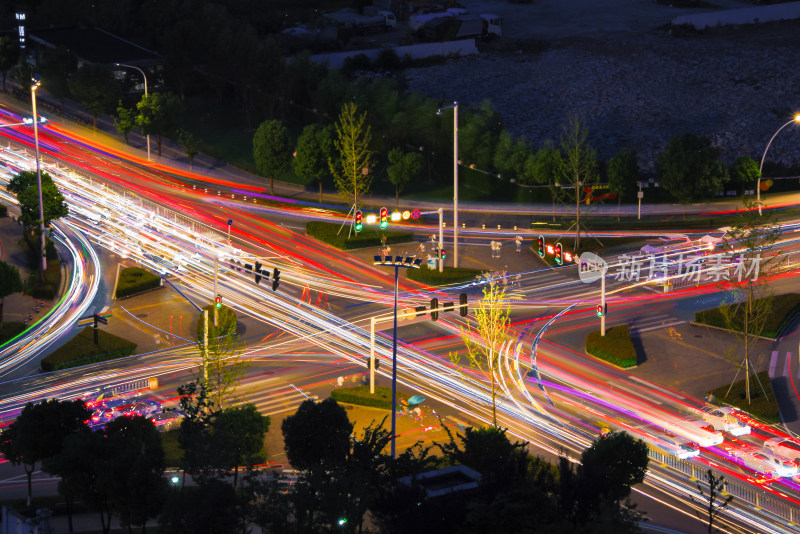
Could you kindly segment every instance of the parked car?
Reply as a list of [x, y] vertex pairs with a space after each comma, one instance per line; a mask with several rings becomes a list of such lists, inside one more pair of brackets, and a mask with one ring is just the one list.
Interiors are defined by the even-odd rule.
[[798, 475], [800, 471], [795, 463], [784, 457], [776, 455], [770, 452], [753, 449], [747, 449], [734, 452], [737, 461], [745, 467], [754, 471], [758, 474], [776, 478], [790, 478]]
[[708, 423], [716, 430], [727, 432], [734, 436], [740, 436], [750, 434], [751, 427], [739, 419], [735, 410], [729, 407], [721, 407], [706, 406], [701, 409], [703, 419]]

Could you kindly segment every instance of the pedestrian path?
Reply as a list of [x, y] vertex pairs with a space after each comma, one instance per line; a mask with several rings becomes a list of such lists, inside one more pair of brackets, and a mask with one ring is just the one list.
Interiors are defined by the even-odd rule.
[[646, 312], [637, 316], [628, 322], [630, 332], [639, 334], [656, 330], [666, 329], [671, 338], [677, 341], [682, 340], [682, 335], [674, 328], [687, 322], [677, 318], [671, 314], [663, 312], [649, 313]]
[[304, 391], [284, 382], [277, 378], [271, 378], [263, 382], [275, 384], [273, 386], [265, 389], [263, 383], [256, 391], [248, 392], [247, 387], [242, 388], [242, 392], [246, 398], [246, 402], [254, 404], [263, 415], [274, 415], [286, 412], [295, 412], [301, 403], [310, 398], [317, 401], [317, 396], [308, 391]]

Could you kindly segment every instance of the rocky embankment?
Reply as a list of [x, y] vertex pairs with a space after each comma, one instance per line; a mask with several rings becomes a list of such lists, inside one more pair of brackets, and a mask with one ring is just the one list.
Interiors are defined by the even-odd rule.
[[[547, 139], [558, 141], [562, 127], [571, 115], [579, 116], [589, 131], [589, 140], [604, 161], [623, 147], [637, 149], [643, 170], [652, 171], [657, 157], [671, 136], [688, 132], [709, 137], [728, 163], [744, 153], [759, 161], [769, 140], [778, 128], [800, 111], [800, 70], [796, 65], [798, 53], [797, 23], [758, 29], [755, 38], [751, 32], [730, 30], [713, 35], [674, 37], [661, 32], [633, 38], [569, 39], [553, 43], [541, 53], [503, 52], [455, 59], [441, 65], [405, 71], [409, 89], [445, 102], [456, 100], [469, 106], [488, 98], [503, 118], [505, 127], [516, 136], [525, 136], [537, 148]], [[774, 139], [766, 159], [790, 165], [800, 165], [800, 125], [787, 127]], [[783, 40], [775, 31], [787, 32]]]

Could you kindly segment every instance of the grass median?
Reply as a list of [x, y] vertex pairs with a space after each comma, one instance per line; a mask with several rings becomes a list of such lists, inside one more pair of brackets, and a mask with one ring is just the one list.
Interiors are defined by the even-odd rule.
[[622, 368], [628, 368], [637, 366], [637, 356], [635, 348], [632, 342], [629, 329], [627, 325], [619, 325], [606, 330], [606, 335], [602, 337], [600, 331], [591, 332], [586, 336], [585, 345], [585, 349], [588, 354]]
[[772, 389], [769, 375], [767, 371], [757, 373], [757, 378], [751, 375], [749, 384], [750, 394], [750, 404], [746, 397], [746, 380], [741, 380], [734, 383], [721, 386], [712, 391], [715, 400], [735, 407], [753, 416], [757, 419], [768, 424], [780, 423], [780, 415], [779, 408]]
[[74, 367], [121, 358], [131, 355], [135, 352], [137, 345], [125, 339], [98, 329], [97, 333], [98, 343], [94, 343], [94, 327], [86, 327], [77, 335], [58, 349], [41, 360], [41, 368], [43, 372], [47, 372]]
[[363, 230], [357, 234], [350, 231], [347, 223], [343, 228], [341, 223], [331, 223], [320, 221], [313, 221], [306, 224], [306, 231], [308, 235], [319, 240], [342, 250], [347, 250], [371, 247], [376, 247], [376, 252], [382, 245], [382, 236], [386, 238], [386, 245], [409, 242], [414, 240], [413, 233], [402, 231], [380, 231], [366, 225]]
[[[765, 320], [759, 336], [773, 339], [777, 338], [783, 330], [800, 315], [800, 293], [788, 293], [779, 295], [757, 299], [756, 306], [762, 301], [772, 299], [768, 315]], [[744, 307], [740, 307], [732, 317], [729, 324], [722, 312], [721, 307], [696, 312], [695, 317], [696, 323], [717, 327], [736, 332], [743, 333], [745, 316]]]

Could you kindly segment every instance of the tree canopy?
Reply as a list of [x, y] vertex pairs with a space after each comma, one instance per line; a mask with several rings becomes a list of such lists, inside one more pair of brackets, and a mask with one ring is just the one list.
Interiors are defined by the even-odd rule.
[[253, 157], [257, 168], [260, 173], [270, 179], [270, 194], [274, 195], [274, 179], [276, 175], [284, 171], [291, 162], [292, 154], [287, 129], [279, 120], [269, 120], [262, 123], [257, 130], [253, 138]]
[[353, 199], [353, 205], [358, 206], [358, 197], [368, 192], [371, 184], [374, 163], [373, 154], [370, 145], [372, 137], [371, 128], [366, 122], [366, 113], [359, 114], [357, 105], [352, 102], [348, 102], [343, 105], [337, 122], [335, 126], [336, 136], [334, 140], [334, 146], [338, 156], [328, 160], [329, 167], [334, 178], [337, 189], [341, 196]]
[[172, 93], [165, 93], [155, 92], [143, 97], [137, 104], [136, 124], [141, 127], [144, 135], [155, 135], [159, 156], [161, 156], [163, 138], [172, 134], [177, 131], [183, 106], [177, 96]]
[[673, 198], [682, 203], [695, 202], [713, 197], [717, 194], [728, 181], [728, 172], [724, 165], [719, 161], [720, 149], [711, 146], [709, 138], [687, 133], [686, 134], [673, 136], [668, 142], [664, 150], [658, 157], [656, 163], [657, 174], [661, 187], [669, 193]]
[[8, 296], [23, 291], [23, 285], [19, 271], [16, 267], [3, 261], [0, 261], [0, 328], [2, 328], [3, 322], [3, 310], [4, 298]]
[[119, 98], [121, 89], [113, 73], [108, 67], [98, 64], [86, 63], [71, 75], [68, 82], [69, 93], [85, 107], [93, 116], [93, 127], [97, 129], [97, 115], [104, 113], [112, 113]]
[[[39, 226], [39, 202], [38, 179], [36, 171], [21, 171], [10, 180], [7, 190], [16, 195], [21, 209], [20, 221], [27, 227]], [[63, 196], [47, 172], [41, 171], [42, 187], [42, 201], [44, 217], [44, 226], [48, 228], [52, 220], [66, 216], [68, 212], [68, 207]]]
[[323, 182], [330, 177], [330, 170], [327, 162], [333, 157], [333, 127], [316, 124], [311, 124], [304, 127], [302, 134], [298, 138], [294, 161], [294, 172], [300, 178], [306, 180], [313, 180], [318, 183], [320, 196], [318, 201], [322, 202], [322, 194]]

